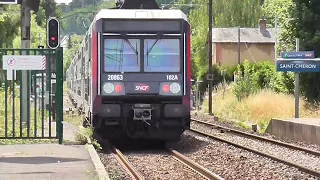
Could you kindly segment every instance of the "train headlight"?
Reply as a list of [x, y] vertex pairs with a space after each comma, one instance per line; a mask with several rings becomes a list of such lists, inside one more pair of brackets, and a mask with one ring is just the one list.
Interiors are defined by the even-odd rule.
[[159, 95], [168, 96], [177, 96], [182, 95], [182, 89], [183, 87], [179, 84], [181, 83], [175, 82], [162, 82], [161, 84], [160, 82]]
[[172, 83], [170, 86], [170, 91], [175, 94], [179, 92], [181, 88], [179, 84], [177, 83]]
[[105, 92], [105, 93], [109, 94], [113, 92], [114, 90], [115, 89], [113, 84], [111, 83], [105, 83], [103, 87], [103, 89]]

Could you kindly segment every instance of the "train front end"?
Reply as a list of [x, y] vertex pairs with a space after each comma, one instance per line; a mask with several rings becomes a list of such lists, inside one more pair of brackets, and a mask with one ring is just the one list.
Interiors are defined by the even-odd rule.
[[108, 10], [102, 11], [97, 16], [97, 27], [101, 30], [98, 34], [98, 93], [94, 100], [94, 106], [93, 113], [95, 116], [93, 123], [94, 127], [104, 132], [107, 137], [120, 137], [123, 135], [133, 138], [168, 140], [178, 140], [183, 132], [190, 127], [190, 74], [191, 70], [190, 55], [190, 28], [185, 15], [181, 10], [142, 10]]

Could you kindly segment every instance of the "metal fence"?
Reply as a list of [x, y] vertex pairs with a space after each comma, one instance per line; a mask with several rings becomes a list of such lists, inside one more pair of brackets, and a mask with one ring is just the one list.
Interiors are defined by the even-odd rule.
[[62, 144], [63, 138], [63, 53], [62, 49], [0, 49], [0, 102], [0, 139], [59, 139], [59, 143]]

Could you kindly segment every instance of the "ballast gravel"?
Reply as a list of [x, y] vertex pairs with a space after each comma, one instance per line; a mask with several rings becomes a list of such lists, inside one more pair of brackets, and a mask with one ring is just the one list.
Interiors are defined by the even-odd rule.
[[185, 180], [183, 179], [190, 180], [197, 180], [204, 179], [202, 176], [189, 169], [184, 165], [179, 162], [166, 152], [162, 151], [155, 152], [149, 151], [141, 153], [126, 153], [125, 155], [128, 159], [133, 165], [146, 179], [151, 180], [156, 179]]
[[316, 177], [306, 174], [294, 168], [247, 151], [232, 146], [221, 142], [212, 140], [208, 138], [188, 131], [184, 133], [183, 138], [177, 143], [171, 143], [170, 145], [194, 161], [215, 173], [226, 179], [277, 179], [277, 180], [284, 179], [316, 179]]
[[320, 151], [320, 146], [319, 146], [315, 144], [308, 144], [304, 142], [292, 140], [290, 139], [283, 139], [266, 133], [262, 134], [255, 132], [254, 132], [251, 130], [246, 129], [235, 126], [232, 122], [228, 121], [218, 121], [214, 120], [214, 116], [207, 115], [200, 112], [192, 111], [191, 114], [191, 118], [192, 118], [206, 122], [212, 123], [226, 127], [250, 133], [257, 135], [263, 136], [270, 139], [277, 140], [279, 141], [288, 143], [311, 149], [316, 151]]
[[235, 134], [227, 132], [221, 133], [220, 130], [215, 129], [210, 127], [211, 126], [204, 125], [196, 122], [192, 122], [191, 125], [192, 128], [218, 137], [246, 147], [254, 149], [260, 152], [262, 152], [276, 157], [287, 161], [292, 162], [301, 166], [316, 170], [320, 172], [320, 157], [318, 156], [312, 155], [302, 151], [295, 150], [278, 145], [273, 144], [271, 143], [258, 140], [243, 136], [239, 136], [238, 134]]
[[116, 158], [114, 157], [112, 153], [109, 153], [105, 152], [106, 153], [99, 152], [98, 154], [108, 174], [110, 179], [113, 180], [131, 180], [131, 178], [129, 174], [124, 170], [118, 162]]

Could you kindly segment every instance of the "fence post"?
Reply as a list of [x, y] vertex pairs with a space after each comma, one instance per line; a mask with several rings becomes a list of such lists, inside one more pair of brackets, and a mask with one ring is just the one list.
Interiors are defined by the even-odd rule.
[[62, 48], [58, 48], [56, 51], [56, 74], [56, 107], [57, 119], [56, 124], [58, 131], [59, 144], [62, 144], [63, 142], [63, 50]]

